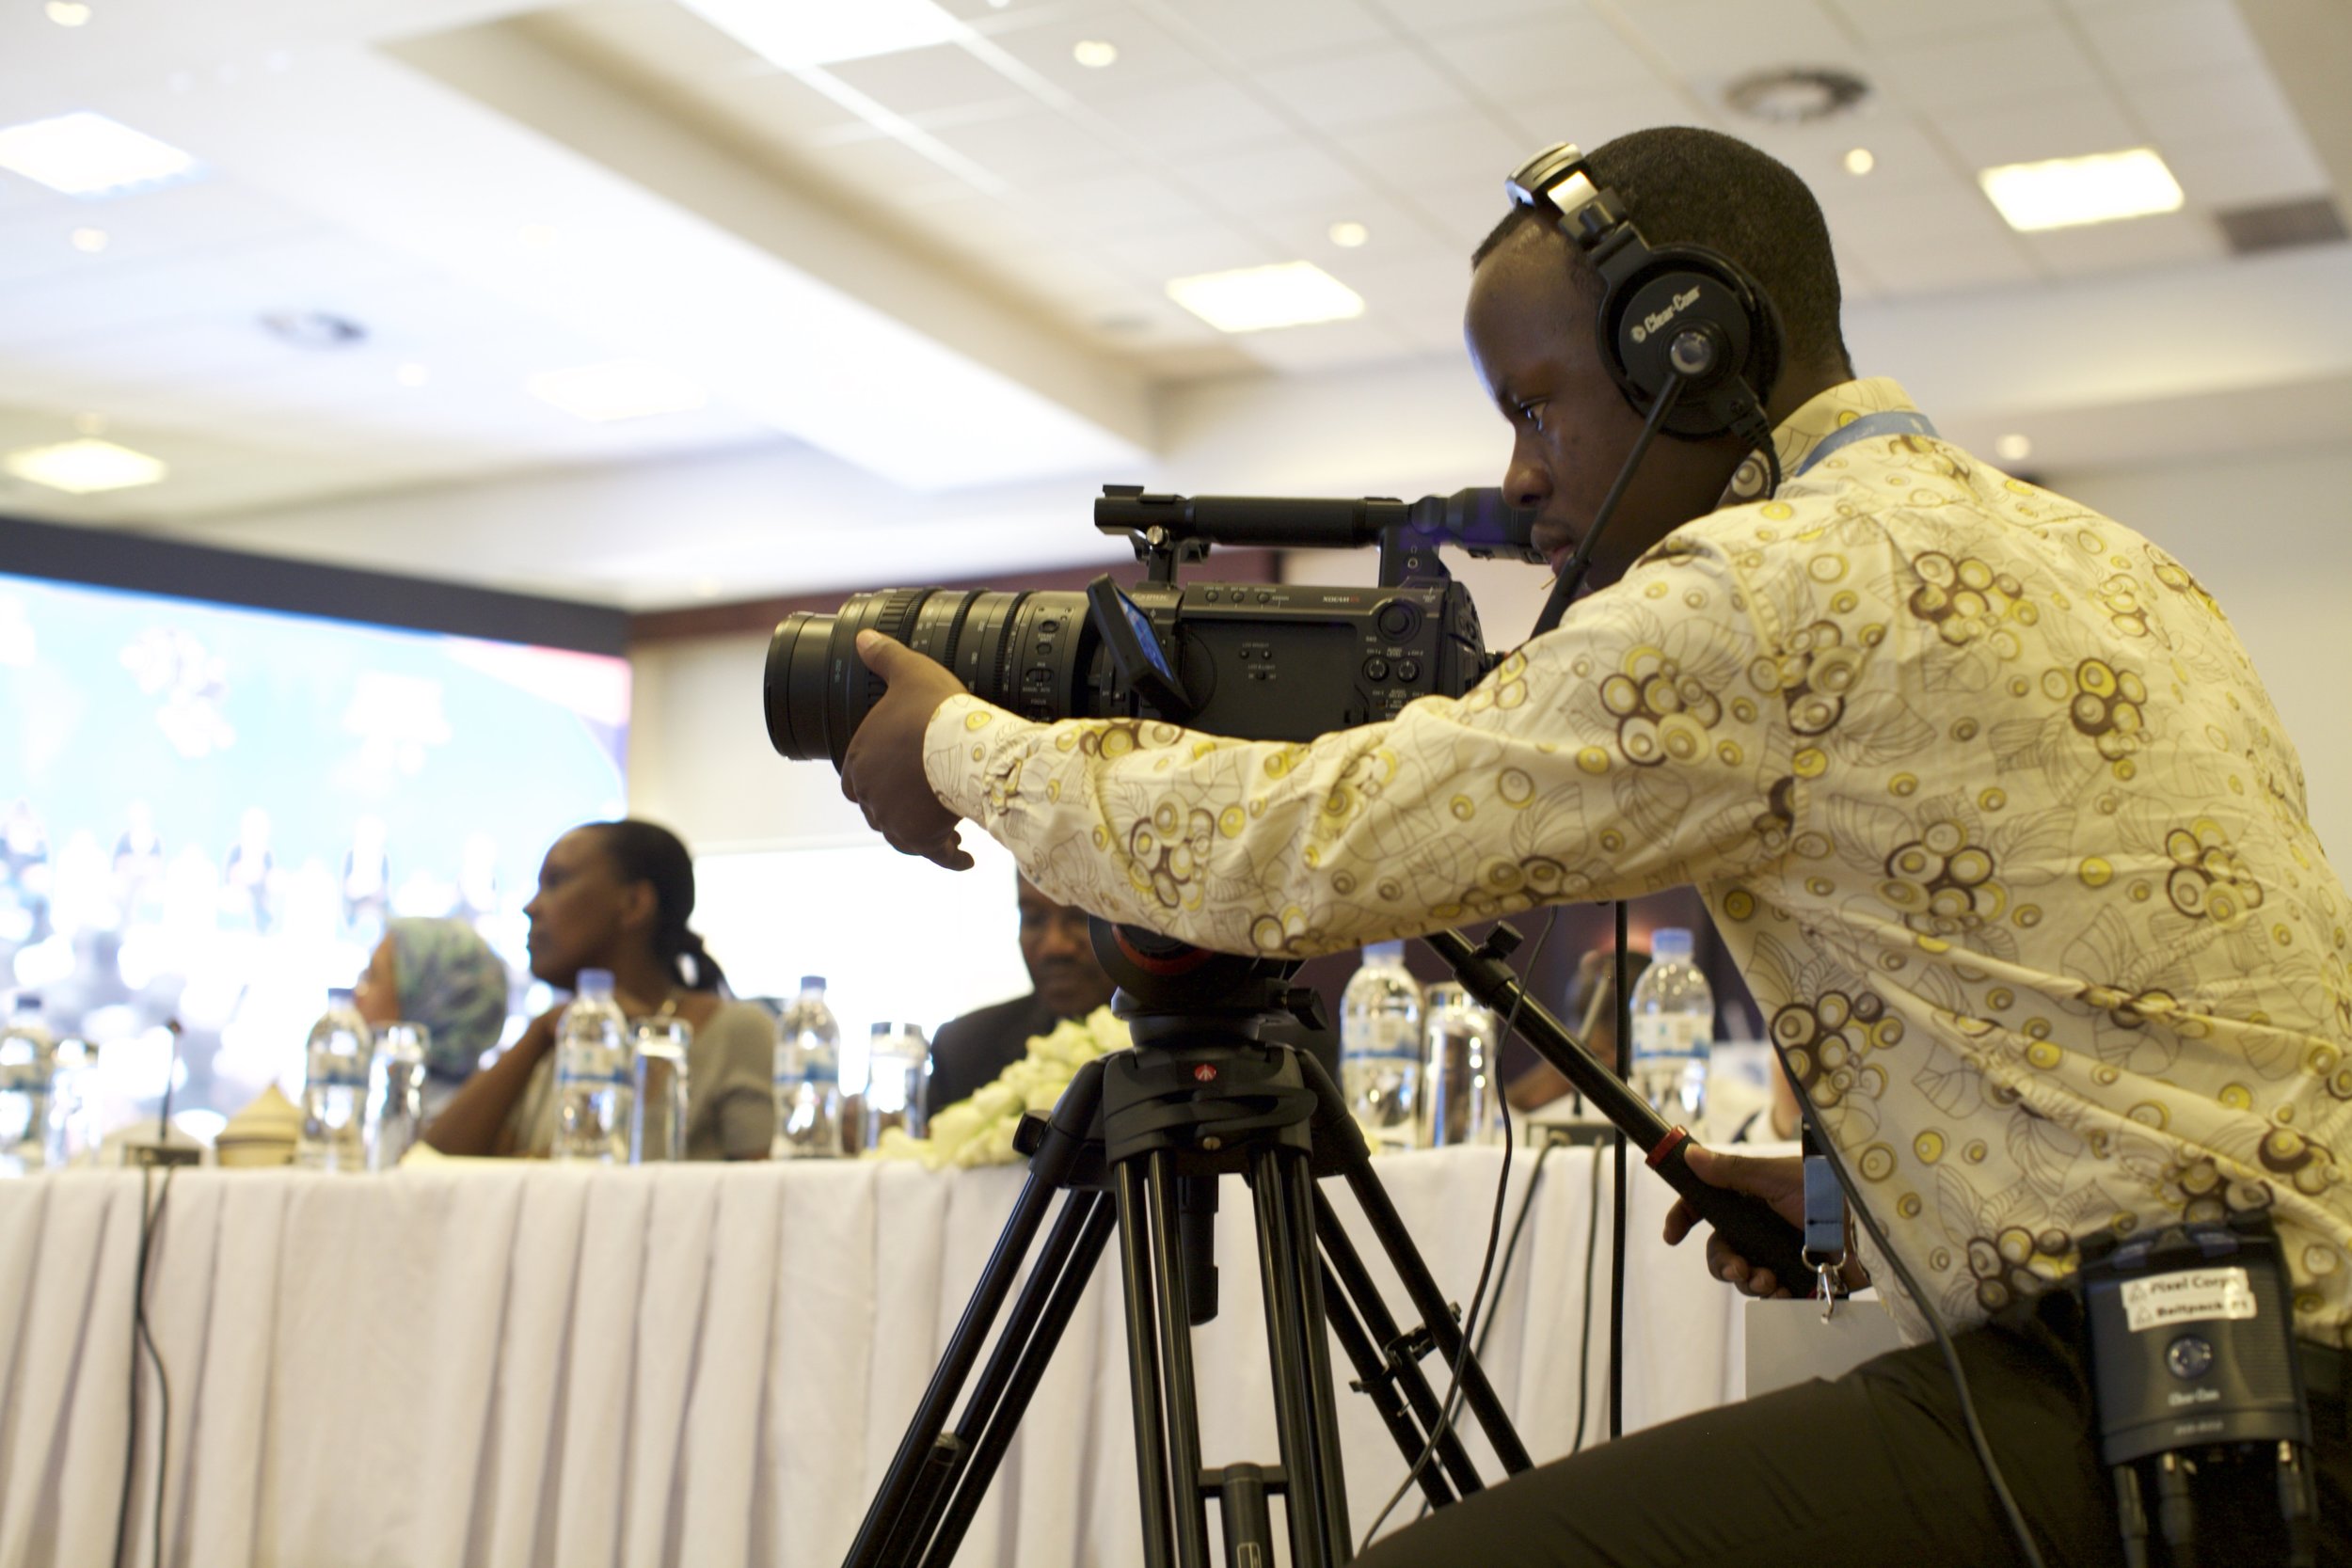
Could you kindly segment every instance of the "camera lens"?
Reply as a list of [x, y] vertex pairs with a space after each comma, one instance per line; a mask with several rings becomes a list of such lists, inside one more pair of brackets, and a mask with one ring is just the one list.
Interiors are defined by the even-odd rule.
[[1062, 592], [1013, 593], [907, 588], [855, 594], [834, 614], [795, 612], [776, 626], [765, 666], [764, 706], [771, 743], [779, 753], [796, 759], [826, 758], [840, 767], [851, 736], [886, 688], [866, 669], [855, 649], [856, 634], [871, 627], [946, 666], [977, 697], [1027, 717], [1044, 720], [1096, 715], [1108, 657], [1088, 625], [1085, 594]]

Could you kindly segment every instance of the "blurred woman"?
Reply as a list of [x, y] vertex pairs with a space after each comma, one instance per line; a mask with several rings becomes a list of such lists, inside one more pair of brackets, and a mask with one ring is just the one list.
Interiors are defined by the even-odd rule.
[[429, 1031], [426, 1061], [425, 1115], [437, 1115], [475, 1070], [484, 1053], [499, 1041], [508, 1011], [507, 969], [485, 939], [470, 925], [456, 919], [397, 918], [389, 922], [354, 991], [357, 1008], [373, 1028], [403, 1021], [422, 1025]]
[[[585, 825], [565, 833], [545, 856], [536, 894], [525, 909], [532, 974], [551, 985], [571, 991], [584, 969], [604, 969], [613, 974], [616, 999], [628, 1018], [681, 1017], [694, 1031], [688, 1061], [688, 1158], [764, 1159], [771, 1141], [773, 1022], [762, 1008], [724, 997], [723, 974], [688, 924], [696, 898], [691, 857], [675, 835], [651, 823], [628, 819]], [[423, 1132], [424, 1140], [446, 1155], [545, 1155], [555, 1132], [554, 1049], [562, 1007], [534, 1019], [514, 1047], [472, 1079]]]

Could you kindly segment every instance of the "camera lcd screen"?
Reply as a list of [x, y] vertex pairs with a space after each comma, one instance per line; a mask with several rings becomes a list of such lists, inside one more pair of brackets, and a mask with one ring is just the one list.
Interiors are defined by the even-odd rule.
[[1173, 681], [1174, 673], [1168, 664], [1148, 619], [1126, 594], [1114, 589], [1113, 593], [1120, 609], [1133, 631], [1143, 655], [1161, 675]]

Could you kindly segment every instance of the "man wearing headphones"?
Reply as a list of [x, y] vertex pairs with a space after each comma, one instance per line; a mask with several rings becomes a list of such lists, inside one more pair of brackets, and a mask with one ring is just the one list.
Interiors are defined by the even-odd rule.
[[[895, 846], [958, 866], [957, 821], [977, 821], [1054, 896], [1214, 949], [1303, 957], [1528, 908], [1695, 884], [1753, 990], [1845, 1187], [1889, 1243], [1856, 1247], [1909, 1329], [1951, 1329], [1980, 1420], [2023, 1519], [2053, 1561], [2119, 1561], [2117, 1502], [2096, 1446], [2071, 1275], [2078, 1241], [2264, 1211], [2282, 1242], [2316, 1447], [2323, 1561], [2352, 1555], [2352, 1471], [2339, 1353], [2352, 1308], [2352, 1203], [2337, 1166], [2352, 1134], [2352, 907], [2307, 822], [2298, 760], [2220, 610], [2179, 563], [2128, 529], [1993, 469], [1941, 439], [1893, 381], [1853, 378], [1839, 331], [1836, 273], [1818, 205], [1790, 170], [1727, 136], [1664, 129], [1536, 158], [1511, 181], [1514, 210], [1477, 253], [1466, 320], [1472, 360], [1515, 435], [1505, 493], [1533, 508], [1565, 599], [1587, 556], [1597, 588], [1461, 699], [1424, 698], [1392, 721], [1295, 744], [1242, 743], [1136, 720], [1031, 723], [972, 699], [938, 666], [869, 633], [860, 650], [891, 688], [851, 742], [844, 785]], [[2018, 1549], [1937, 1348], [1919, 1344], [1848, 1374], [1642, 1433], [1481, 1493], [1382, 1544], [1365, 1561], [1398, 1563], [1995, 1562]], [[1698, 1173], [1801, 1217], [1797, 1164], [1694, 1153]], [[1710, 1240], [1717, 1275], [1758, 1295], [1812, 1282], [1778, 1280]]]

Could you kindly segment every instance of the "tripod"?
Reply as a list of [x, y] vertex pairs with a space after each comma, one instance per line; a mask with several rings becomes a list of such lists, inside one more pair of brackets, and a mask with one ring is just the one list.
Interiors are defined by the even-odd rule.
[[[1113, 1231], [1118, 1233], [1146, 1562], [1150, 1568], [1208, 1568], [1210, 1498], [1216, 1499], [1227, 1564], [1273, 1562], [1272, 1498], [1282, 1499], [1291, 1562], [1300, 1568], [1343, 1564], [1353, 1555], [1328, 1353], [1335, 1338], [1408, 1462], [1434, 1449], [1417, 1480], [1432, 1507], [1480, 1489], [1482, 1481], [1420, 1364], [1433, 1347], [1460, 1370], [1464, 1397], [1506, 1470], [1518, 1473], [1532, 1463], [1373, 1170], [1365, 1142], [1328, 1075], [1311, 1056], [1263, 1037], [1284, 1017], [1309, 1022], [1316, 999], [1285, 985], [1294, 965], [1211, 953], [1096, 920], [1094, 946], [1117, 983], [1136, 1048], [1087, 1063], [1046, 1119], [1025, 1118], [1017, 1146], [1030, 1158], [1029, 1177], [845, 1561], [852, 1568], [950, 1562]], [[1265, 1311], [1279, 1461], [1203, 1466], [1190, 1332], [1217, 1310], [1211, 1250], [1218, 1176], [1239, 1172], [1250, 1187]], [[1335, 1174], [1347, 1182], [1420, 1317], [1418, 1328], [1401, 1329], [1316, 1180]], [[1057, 1191], [1063, 1204], [953, 1430], [947, 1417], [978, 1360]]]

